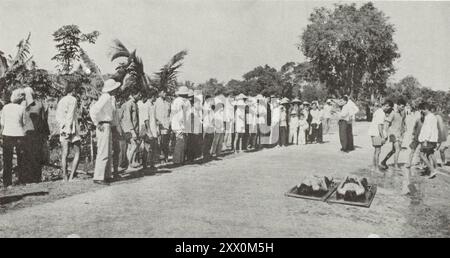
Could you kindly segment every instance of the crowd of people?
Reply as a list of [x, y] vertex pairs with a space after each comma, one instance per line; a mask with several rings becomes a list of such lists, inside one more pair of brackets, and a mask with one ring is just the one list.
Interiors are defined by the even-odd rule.
[[[323, 142], [323, 135], [328, 133], [336, 105], [331, 99], [322, 105], [317, 101], [310, 103], [297, 99], [257, 96], [222, 94], [215, 96], [204, 95], [185, 86], [180, 86], [173, 97], [167, 96], [165, 92], [152, 89], [144, 91], [132, 88], [123, 91], [119, 82], [109, 79], [104, 82], [102, 93], [99, 98], [93, 101], [83, 101], [84, 96], [78, 91], [79, 85], [73, 82], [66, 83], [65, 96], [58, 101], [55, 118], [58, 125], [59, 142], [61, 147], [61, 170], [64, 181], [70, 181], [75, 175], [79, 165], [82, 146], [82, 118], [89, 119], [96, 138], [95, 166], [93, 178], [94, 182], [100, 184], [107, 184], [127, 168], [141, 168], [154, 170], [156, 163], [168, 163], [170, 159], [175, 166], [195, 162], [206, 162], [224, 155], [224, 151], [238, 153], [242, 151], [257, 150], [264, 147], [279, 147], [291, 145], [301, 145]], [[6, 188], [12, 185], [13, 161], [14, 149], [17, 156], [17, 165], [15, 170], [20, 184], [40, 182], [42, 175], [42, 167], [48, 160], [42, 151], [50, 133], [47, 119], [44, 113], [43, 101], [38, 99], [31, 88], [16, 89], [12, 93], [10, 103], [3, 107], [0, 124], [2, 129], [3, 143], [3, 183]], [[70, 152], [74, 153], [70, 171], [68, 158]], [[346, 125], [344, 130], [351, 135], [351, 125]]]
[[[423, 175], [433, 178], [436, 176], [436, 167], [446, 165], [445, 151], [449, 148], [448, 135], [448, 119], [441, 111], [437, 110], [435, 105], [423, 102], [417, 108], [414, 118], [414, 126], [412, 130], [409, 159], [406, 167], [409, 168], [419, 164], [413, 164], [414, 155], [418, 150], [420, 159], [424, 167]], [[375, 112], [369, 130], [369, 134], [374, 148], [373, 163], [374, 170], [381, 173], [388, 168], [387, 162], [393, 155], [394, 159], [394, 169], [400, 171], [399, 161], [399, 157], [407, 130], [406, 123], [406, 103], [402, 98], [395, 104], [390, 100], [385, 101]], [[380, 155], [382, 146], [388, 142], [391, 144], [391, 149], [387, 154], [385, 158], [380, 162]], [[435, 153], [439, 154], [442, 163], [438, 164]], [[409, 181], [410, 171], [406, 171], [405, 178]], [[403, 191], [408, 192], [405, 185]]]

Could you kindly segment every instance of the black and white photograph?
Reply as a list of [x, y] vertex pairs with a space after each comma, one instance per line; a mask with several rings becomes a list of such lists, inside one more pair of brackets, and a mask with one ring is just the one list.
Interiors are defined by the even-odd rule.
[[283, 248], [274, 240], [282, 238], [450, 238], [450, 1], [404, 1], [198, 0], [0, 0], [0, 238], [138, 238], [179, 239], [158, 247], [169, 254], [200, 256], [235, 253], [277, 253]]

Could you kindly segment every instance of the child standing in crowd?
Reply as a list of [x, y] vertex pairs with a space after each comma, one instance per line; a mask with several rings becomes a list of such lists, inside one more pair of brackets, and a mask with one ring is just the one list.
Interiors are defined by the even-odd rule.
[[378, 167], [379, 161], [379, 157], [381, 152], [381, 148], [385, 141], [386, 140], [384, 124], [385, 122], [385, 115], [393, 106], [393, 102], [389, 100], [383, 104], [382, 108], [377, 109], [373, 116], [369, 129], [368, 133], [371, 138], [372, 142], [372, 146], [374, 147], [373, 162], [373, 171], [380, 172]]

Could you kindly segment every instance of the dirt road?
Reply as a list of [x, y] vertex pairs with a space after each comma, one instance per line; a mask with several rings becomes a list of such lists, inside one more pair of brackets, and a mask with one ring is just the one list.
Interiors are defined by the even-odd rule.
[[[379, 176], [368, 179], [379, 184], [378, 192], [370, 209], [317, 202], [285, 197], [284, 193], [299, 182], [303, 176], [312, 174], [329, 175], [342, 177], [350, 173], [370, 177], [369, 166], [372, 151], [367, 134], [367, 123], [358, 123], [355, 129], [355, 142], [357, 149], [350, 153], [341, 153], [337, 134], [326, 135], [324, 144], [269, 149], [258, 152], [228, 156], [221, 160], [202, 165], [186, 166], [136, 180], [127, 181], [55, 201], [13, 211], [0, 215], [0, 237], [64, 237], [74, 234], [84, 237], [366, 237], [370, 234], [376, 234], [382, 237], [450, 237], [450, 177], [441, 175], [430, 181], [419, 177], [413, 177], [414, 193], [412, 197], [400, 195], [402, 175], [390, 171], [384, 176]], [[405, 161], [408, 150], [403, 150], [401, 161]]]

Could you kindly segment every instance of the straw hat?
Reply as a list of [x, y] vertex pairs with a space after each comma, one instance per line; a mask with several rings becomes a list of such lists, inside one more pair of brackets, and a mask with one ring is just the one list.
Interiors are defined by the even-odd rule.
[[264, 100], [265, 98], [263, 95], [259, 94], [256, 96], [257, 101], [258, 100]]
[[23, 89], [21, 88], [14, 90], [11, 95], [11, 97], [10, 99], [12, 103], [16, 103], [20, 101], [25, 99], [25, 93]]
[[241, 93], [242, 94], [239, 94], [236, 98], [236, 100], [242, 100], [247, 98], [247, 96]]
[[188, 93], [188, 97], [193, 97], [194, 95], [194, 91], [191, 89], [189, 89]]
[[303, 105], [310, 105], [310, 103], [306, 101], [305, 102], [304, 100]]
[[302, 103], [302, 101], [300, 99], [296, 98], [292, 100], [291, 103]]
[[280, 103], [282, 105], [289, 104], [289, 99], [287, 98], [283, 98]]
[[182, 86], [174, 93], [179, 96], [184, 95], [189, 95], [189, 90], [186, 86]]
[[107, 93], [112, 91], [120, 87], [121, 85], [121, 83], [119, 82], [117, 82], [113, 79], [109, 79], [105, 81], [104, 84], [102, 91], [103, 93]]

